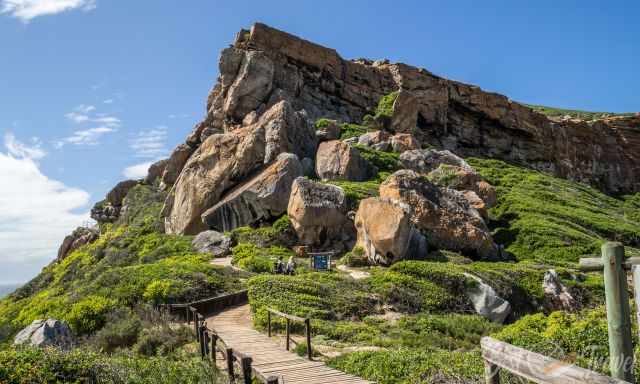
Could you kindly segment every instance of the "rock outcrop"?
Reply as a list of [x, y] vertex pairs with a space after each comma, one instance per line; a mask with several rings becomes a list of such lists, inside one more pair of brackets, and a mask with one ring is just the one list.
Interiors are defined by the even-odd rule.
[[58, 250], [57, 261], [61, 261], [65, 259], [67, 255], [81, 247], [87, 244], [94, 242], [99, 236], [99, 231], [95, 229], [82, 227], [78, 227], [77, 229], [73, 231], [71, 235], [66, 236]]
[[113, 223], [119, 218], [124, 199], [130, 190], [134, 187], [139, 184], [139, 181], [131, 180], [127, 180], [117, 184], [107, 195], [105, 199], [94, 206], [91, 211], [91, 218], [95, 220], [99, 223]]
[[334, 120], [325, 119], [321, 120], [321, 124], [317, 125], [316, 136], [319, 141], [325, 141], [336, 140], [340, 138], [341, 131], [341, 127], [339, 126], [338, 122]]
[[322, 180], [340, 180], [363, 181], [369, 178], [371, 174], [371, 167], [367, 161], [362, 157], [357, 149], [348, 144], [338, 140], [322, 142], [319, 147], [316, 156], [316, 173]]
[[418, 259], [427, 255], [427, 242], [425, 238], [414, 226], [411, 221], [411, 210], [407, 205], [394, 200], [375, 198], [361, 200], [355, 219], [355, 224], [357, 232], [357, 241], [356, 246], [362, 247], [369, 262], [373, 265], [388, 265], [404, 259]]
[[202, 214], [202, 220], [210, 228], [225, 232], [242, 226], [246, 226], [280, 216], [286, 212], [293, 181], [298, 177], [303, 176], [303, 167], [295, 154], [281, 153], [275, 162], [259, 173], [224, 196], [222, 200]]
[[161, 179], [166, 169], [168, 163], [168, 159], [164, 159], [158, 161], [154, 163], [149, 167], [147, 175], [144, 180], [145, 184], [153, 185], [156, 181]]
[[545, 272], [542, 286], [545, 296], [545, 306], [548, 311], [563, 311], [574, 312], [578, 310], [580, 306], [578, 301], [573, 297], [566, 286], [562, 282], [557, 272], [553, 269]]
[[162, 175], [161, 186], [164, 189], [173, 185], [176, 181], [185, 164], [194, 151], [194, 148], [185, 144], [181, 144], [176, 147], [167, 161], [164, 171]]
[[219, 232], [211, 230], [199, 233], [193, 240], [192, 245], [197, 252], [211, 254], [215, 257], [220, 257], [228, 255], [231, 252], [232, 242], [231, 238]]
[[353, 235], [353, 223], [346, 217], [347, 207], [344, 191], [340, 187], [323, 184], [300, 177], [294, 181], [288, 205], [287, 213], [300, 241], [305, 245], [320, 247], [330, 246], [333, 241], [347, 240]]
[[35, 320], [28, 326], [19, 332], [14, 339], [14, 345], [26, 345], [38, 347], [56, 347], [65, 350], [70, 349], [75, 343], [74, 337], [67, 323], [54, 319], [48, 319], [46, 320]]
[[498, 255], [498, 249], [491, 236], [490, 232], [479, 213], [471, 207], [468, 201], [461, 192], [447, 188], [440, 188], [416, 172], [409, 170], [402, 170], [396, 172], [387, 178], [380, 186], [380, 197], [396, 200], [407, 204], [411, 210], [411, 220], [417, 228], [426, 235], [430, 245], [438, 248], [458, 251], [486, 259], [496, 259]]

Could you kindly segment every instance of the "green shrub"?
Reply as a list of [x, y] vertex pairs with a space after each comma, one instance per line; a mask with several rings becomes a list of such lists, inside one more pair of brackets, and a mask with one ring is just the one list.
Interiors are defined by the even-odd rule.
[[398, 96], [399, 91], [395, 91], [380, 98], [375, 114], [374, 119], [382, 117], [386, 117], [388, 118], [392, 117], [393, 113], [393, 106]]
[[167, 356], [173, 354], [181, 347], [193, 341], [194, 337], [193, 333], [190, 327], [184, 326], [177, 327], [172, 327], [167, 324], [144, 329], [140, 335], [137, 342], [132, 349], [137, 353], [144, 356]]
[[232, 262], [240, 268], [247, 271], [257, 273], [267, 273], [272, 272], [274, 263], [277, 258], [282, 258], [284, 263], [285, 261], [295, 254], [289, 249], [278, 246], [272, 246], [268, 248], [261, 248], [251, 243], [241, 243], [232, 248]]
[[106, 320], [106, 314], [114, 307], [115, 303], [113, 300], [98, 296], [88, 296], [88, 297], [72, 305], [69, 313], [65, 317], [72, 329], [79, 334], [89, 334], [94, 332], [103, 326]]
[[351, 251], [346, 253], [339, 261], [343, 264], [352, 267], [364, 267], [370, 265], [368, 260], [366, 257], [364, 249], [361, 247], [356, 247]]
[[358, 137], [372, 130], [372, 129], [364, 125], [353, 124], [349, 123], [343, 123], [341, 126], [341, 133], [340, 140], [344, 140], [355, 137]]
[[357, 144], [353, 146], [359, 150], [362, 157], [377, 168], [379, 172], [387, 172], [391, 173], [401, 168], [399, 160], [399, 154], [394, 152], [387, 152], [376, 150], [370, 147], [362, 145]]
[[135, 344], [142, 329], [142, 321], [128, 309], [120, 309], [108, 315], [105, 326], [96, 333], [92, 340], [97, 349], [107, 353], [111, 353], [118, 349], [131, 347]]

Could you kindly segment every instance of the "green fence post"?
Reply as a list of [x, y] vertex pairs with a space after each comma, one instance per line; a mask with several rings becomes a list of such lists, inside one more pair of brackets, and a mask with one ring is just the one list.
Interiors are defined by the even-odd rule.
[[612, 377], [634, 383], [633, 372], [633, 354], [630, 313], [626, 274], [623, 269], [624, 255], [624, 246], [619, 243], [607, 242], [602, 247], [602, 260], [604, 268], [604, 277], [606, 300], [606, 306], [608, 326], [610, 361], [610, 369]]

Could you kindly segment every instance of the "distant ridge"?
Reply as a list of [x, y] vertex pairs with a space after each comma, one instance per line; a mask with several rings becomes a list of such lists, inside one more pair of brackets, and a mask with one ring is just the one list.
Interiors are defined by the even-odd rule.
[[2, 298], [6, 296], [14, 291], [22, 285], [20, 284], [0, 284], [0, 298]]

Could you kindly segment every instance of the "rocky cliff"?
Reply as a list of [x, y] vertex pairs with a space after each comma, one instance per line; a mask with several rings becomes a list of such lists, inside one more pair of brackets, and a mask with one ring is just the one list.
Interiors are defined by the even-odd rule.
[[410, 134], [421, 144], [449, 150], [459, 155], [498, 158], [592, 185], [612, 194], [630, 193], [640, 190], [640, 155], [634, 149], [640, 145], [640, 116], [614, 117], [590, 121], [571, 119], [555, 121], [502, 95], [485, 92], [478, 87], [441, 78], [421, 68], [385, 61], [343, 60], [334, 49], [326, 48], [258, 23], [249, 30], [240, 30], [232, 46], [222, 51], [219, 63], [219, 77], [208, 98], [206, 117], [163, 166], [162, 184], [170, 191], [163, 211], [167, 232], [193, 234], [208, 228], [200, 216], [224, 200], [245, 182], [261, 172], [283, 152], [295, 153], [303, 163], [314, 160], [318, 144], [313, 123], [322, 117], [348, 123], [365, 121], [383, 96], [395, 92], [391, 114], [373, 119], [373, 124], [392, 133]]

